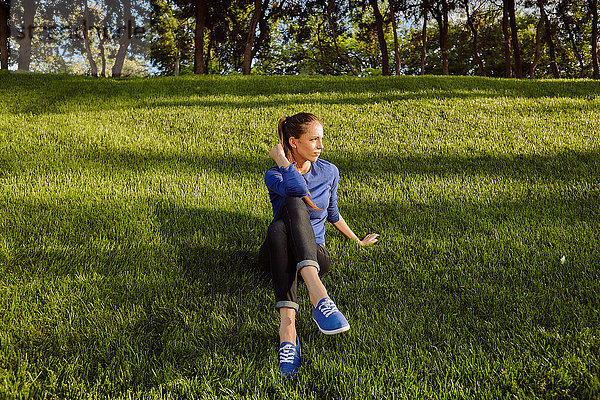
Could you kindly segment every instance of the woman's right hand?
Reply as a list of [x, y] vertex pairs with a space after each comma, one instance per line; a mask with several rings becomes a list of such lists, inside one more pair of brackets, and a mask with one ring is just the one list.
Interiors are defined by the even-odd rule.
[[283, 147], [281, 144], [282, 143], [278, 143], [272, 147], [269, 152], [269, 156], [276, 162], [279, 167], [286, 167], [290, 165], [291, 164], [285, 155], [285, 153]]

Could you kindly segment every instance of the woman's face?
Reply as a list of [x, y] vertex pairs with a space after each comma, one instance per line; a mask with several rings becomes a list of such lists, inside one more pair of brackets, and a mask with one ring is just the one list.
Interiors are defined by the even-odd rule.
[[296, 162], [300, 164], [307, 160], [315, 162], [320, 155], [323, 148], [323, 127], [319, 122], [315, 122], [309, 126], [306, 132], [305, 132], [298, 138], [291, 137], [290, 142]]

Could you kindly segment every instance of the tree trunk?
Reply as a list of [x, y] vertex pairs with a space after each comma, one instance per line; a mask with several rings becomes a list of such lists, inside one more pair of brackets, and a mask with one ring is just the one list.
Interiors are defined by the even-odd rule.
[[513, 71], [511, 61], [511, 55], [510, 40], [511, 36], [510, 32], [509, 23], [508, 10], [506, 1], [503, 2], [503, 12], [502, 25], [504, 41], [503, 42], [504, 49], [505, 71], [505, 78], [513, 78]]
[[523, 75], [522, 70], [522, 66], [520, 50], [518, 38], [518, 34], [516, 22], [515, 5], [515, 0], [505, 0], [508, 4], [508, 10], [510, 22], [512, 40], [511, 41], [512, 46], [513, 50], [513, 54], [515, 77], [518, 79], [522, 79]]
[[277, 15], [281, 10], [281, 8], [284, 3], [274, 3], [270, 13], [267, 15], [266, 13], [268, 9], [270, 0], [265, 0], [262, 6], [262, 10], [263, 18], [259, 19], [258, 29], [260, 33], [258, 37], [254, 42], [254, 45], [252, 51], [252, 58], [254, 59], [260, 48], [268, 35], [268, 28], [267, 23], [269, 18], [273, 15]]
[[325, 55], [321, 36], [319, 32], [320, 32], [322, 25], [323, 24], [320, 24], [317, 29], [317, 43], [319, 50], [321, 58], [322, 73], [325, 75], [328, 75], [328, 71], [327, 66], [325, 59]]
[[131, 7], [130, 0], [122, 0], [123, 10], [123, 22], [124, 26], [119, 39], [119, 46], [115, 60], [115, 62], [112, 68], [112, 77], [121, 77], [125, 58], [127, 54], [130, 41], [132, 34]]
[[90, 72], [92, 76], [97, 77], [98, 75], [98, 68], [91, 51], [91, 42], [89, 37], [89, 33], [90, 15], [87, 0], [85, 0], [84, 13], [84, 19], [82, 29], [83, 33], [84, 45], [86, 53], [87, 58], [90, 65]]
[[23, 38], [19, 40], [18, 70], [29, 71], [31, 59], [31, 45], [34, 32], [34, 21], [37, 8], [37, 2], [33, 0], [23, 0], [22, 5], [24, 13], [23, 26], [24, 24]]
[[212, 54], [214, 43], [214, 36], [211, 31], [208, 37], [208, 44], [206, 53], [206, 57], [204, 57], [204, 68], [205, 74], [209, 74], [210, 70], [210, 61], [212, 58]]
[[242, 69], [243, 75], [249, 75], [251, 72], [251, 67], [253, 56], [252, 57], [254, 41], [256, 36], [256, 28], [259, 22], [263, 15], [262, 0], [254, 0], [255, 8], [250, 23], [249, 29], [247, 34], [246, 39], [243, 58]]
[[423, 22], [421, 38], [422, 40], [421, 66], [421, 75], [425, 75], [425, 66], [427, 50], [427, 25], [428, 13], [428, 9], [426, 1], [423, 1], [422, 6], [423, 4]]
[[552, 38], [552, 33], [550, 21], [546, 12], [545, 11], [543, 0], [538, 0], [538, 5], [540, 9], [541, 17], [544, 21], [545, 31], [546, 35], [546, 39], [549, 46], [550, 60], [550, 67], [552, 74], [555, 79], [560, 79], [560, 73], [556, 61], [556, 51], [555, 44]]
[[204, 53], [204, 37], [206, 14], [207, 13], [205, 0], [195, 0], [195, 26], [194, 43], [195, 47], [194, 52], [194, 74], [205, 74], [206, 72], [205, 65], [203, 57]]
[[387, 49], [387, 45], [384, 33], [383, 26], [384, 25], [383, 18], [381, 14], [379, 9], [377, 0], [369, 0], [374, 12], [376, 28], [382, 57], [382, 75], [386, 76], [390, 75], [389, 66], [389, 57]]
[[333, 23], [332, 11], [334, 4], [334, 0], [328, 0], [326, 10], [326, 14], [327, 18], [332, 34], [332, 38], [337, 56], [344, 61], [354, 76], [358, 76], [358, 75], [349, 58], [341, 53], [337, 41], [337, 35], [334, 22]]
[[530, 74], [529, 78], [534, 79], [535, 74], [535, 70], [539, 61], [541, 54], [541, 47], [542, 25], [544, 22], [541, 16], [538, 22], [536, 27], [535, 46], [535, 53], [534, 58], [530, 67]]
[[449, 67], [448, 62], [449, 55], [448, 44], [448, 33], [449, 27], [448, 14], [449, 12], [447, 0], [442, 0], [442, 24], [440, 36], [440, 43], [442, 58], [442, 71], [443, 75], [449, 75]]
[[399, 50], [399, 46], [397, 29], [398, 29], [397, 25], [396, 16], [395, 4], [395, 0], [389, 0], [390, 15], [391, 19], [394, 38], [394, 63], [395, 75], [397, 76], [401, 74], [401, 62]]
[[8, 69], [9, 55], [8, 40], [9, 32], [8, 19], [9, 21], [10, 8], [0, 4], [0, 65], [1, 69]]
[[585, 68], [582, 56], [578, 49], [571, 27], [570, 21], [566, 17], [564, 22], [573, 51], [577, 59], [580, 68], [580, 72], [579, 77], [582, 78], [585, 76]]
[[436, 7], [432, 9], [435, 19], [438, 25], [440, 47], [442, 66], [442, 75], [449, 75], [448, 58], [448, 35], [449, 23], [448, 19], [449, 7], [447, 0], [442, 0], [436, 3]]
[[478, 32], [473, 22], [473, 17], [469, 11], [469, 5], [467, 0], [465, 0], [464, 3], [467, 19], [467, 23], [472, 33], [473, 37], [473, 53], [474, 59], [478, 66], [482, 76], [487, 76], [483, 63], [478, 53]]
[[106, 58], [104, 45], [105, 41], [104, 37], [100, 42], [99, 46], [100, 50], [100, 54], [102, 65], [100, 76], [105, 77], [106, 75]]
[[600, 70], [598, 60], [598, 5], [597, 0], [588, 0], [592, 17], [592, 27], [591, 42], [592, 52], [593, 74], [593, 79], [600, 79]]

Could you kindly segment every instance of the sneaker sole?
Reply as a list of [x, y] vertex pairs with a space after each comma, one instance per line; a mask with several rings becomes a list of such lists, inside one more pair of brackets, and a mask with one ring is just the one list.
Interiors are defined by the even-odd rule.
[[349, 330], [350, 329], [350, 325], [347, 325], [334, 330], [328, 330], [330, 331], [324, 330], [318, 325], [317, 321], [313, 318], [313, 320], [321, 332], [327, 335], [332, 335], [344, 332]]

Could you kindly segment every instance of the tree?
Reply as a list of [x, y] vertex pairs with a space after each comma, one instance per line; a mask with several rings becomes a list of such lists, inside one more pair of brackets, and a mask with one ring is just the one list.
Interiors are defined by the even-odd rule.
[[435, 19], [437, 22], [439, 30], [440, 49], [442, 57], [442, 75], [449, 75], [448, 55], [449, 47], [448, 39], [449, 25], [449, 14], [455, 7], [453, 0], [433, 0], [431, 10]]
[[553, 77], [556, 79], [560, 78], [560, 73], [556, 61], [556, 47], [553, 38], [551, 24], [549, 17], [545, 10], [544, 0], [537, 0], [537, 4], [540, 10], [540, 17], [544, 22], [546, 38], [549, 47], [550, 59], [550, 67]]
[[541, 47], [542, 27], [544, 23], [544, 19], [542, 14], [539, 19], [536, 25], [535, 46], [535, 55], [530, 67], [530, 79], [533, 79], [535, 76], [535, 71], [539, 62], [541, 55]]
[[397, 20], [397, 14], [400, 4], [398, 4], [398, 0], [389, 0], [389, 5], [390, 17], [392, 24], [393, 33], [394, 41], [394, 70], [396, 75], [400, 75], [401, 61], [399, 51], [398, 31]]
[[129, 31], [129, 27], [131, 23], [131, 0], [121, 0], [122, 4], [116, 15], [118, 16], [117, 23], [122, 21], [123, 25], [123, 30], [120, 35], [119, 40], [119, 45], [115, 60], [111, 71], [113, 77], [120, 77], [122, 73], [123, 64], [128, 51], [129, 43], [130, 45], [131, 34]]
[[509, 19], [510, 24], [511, 38], [511, 42], [513, 53], [514, 71], [516, 79], [522, 79], [523, 75], [522, 71], [522, 67], [521, 54], [519, 44], [515, 10], [515, 0], [504, 0], [504, 4], [506, 8]]
[[563, 26], [569, 43], [578, 64], [579, 70], [578, 76], [582, 78], [585, 76], [585, 66], [582, 54], [582, 45], [577, 42], [581, 42], [584, 35], [582, 25], [588, 23], [584, 20], [588, 17], [588, 14], [584, 12], [585, 5], [583, 0], [578, 0], [574, 1], [568, 0], [560, 0], [556, 9], [557, 15]]
[[429, 7], [428, 0], [422, 0], [422, 7], [421, 5], [423, 20], [423, 24], [421, 32], [422, 47], [421, 56], [421, 75], [425, 75], [425, 65], [427, 50], [427, 31], [428, 11]]
[[9, 51], [8, 42], [9, 32], [9, 28], [10, 2], [9, 0], [0, 0], [0, 69], [8, 69]]
[[342, 54], [340, 50], [338, 45], [338, 41], [337, 26], [333, 14], [336, 3], [337, 3], [339, 7], [339, 2], [336, 2], [333, 0], [327, 0], [327, 3], [325, 5], [325, 14], [330, 28], [335, 49], [337, 56], [344, 61], [353, 75], [357, 76], [358, 74], [355, 69], [350, 60], [346, 55]]
[[[192, 61], [192, 71], [196, 74], [203, 74], [207, 72], [206, 67], [207, 61], [204, 56], [204, 42], [206, 34], [206, 27], [208, 16], [208, 0], [154, 0], [153, 13], [154, 13], [152, 29], [154, 33], [152, 48], [152, 53], [160, 58], [153, 60], [154, 65], [160, 65], [162, 74], [172, 74], [179, 73], [182, 61], [187, 66], [189, 56], [188, 51], [192, 51], [191, 55]], [[192, 49], [188, 46], [193, 43]], [[192, 25], [194, 30], [189, 30]]]
[[470, 10], [469, 0], [462, 0], [462, 4], [466, 14], [466, 22], [472, 34], [473, 40], [473, 56], [474, 60], [479, 68], [481, 76], [487, 76], [483, 63], [479, 55], [478, 43], [478, 39], [479, 35], [478, 28], [476, 22], [477, 16], [483, 12], [482, 8], [486, 3], [483, 1], [474, 4], [473, 10]]
[[204, 57], [204, 44], [205, 26], [207, 10], [206, 0], [195, 0], [194, 4], [195, 18], [194, 45], [194, 74], [205, 74], [206, 72]]
[[502, 7], [502, 21], [503, 43], [504, 54], [505, 74], [505, 78], [513, 78], [513, 71], [511, 59], [511, 41], [510, 20], [508, 8], [508, 2], [505, 0], [503, 0]]
[[375, 19], [375, 25], [377, 33], [381, 54], [382, 60], [382, 75], [390, 75], [389, 66], [389, 57], [387, 48], [387, 44], [384, 32], [384, 24], [383, 17], [379, 9], [378, 2], [377, 0], [369, 0], [369, 3], [372, 7]]
[[593, 70], [593, 79], [600, 79], [600, 71], [598, 57], [598, 0], [588, 0], [588, 4], [590, 13], [592, 17], [591, 36], [591, 51]]
[[151, 54], [152, 56], [152, 64], [159, 70], [161, 74], [178, 76], [183, 71], [193, 72], [194, 36], [194, 18], [188, 13], [180, 8], [175, 4], [166, 0], [156, 0], [153, 5]]
[[18, 36], [19, 44], [18, 69], [21, 70], [29, 71], [31, 59], [31, 49], [35, 17], [38, 6], [38, 2], [35, 0], [21, 0], [23, 14], [21, 15], [22, 19], [22, 29]]
[[91, 42], [89, 34], [89, 28], [90, 24], [94, 25], [93, 23], [92, 14], [89, 9], [88, 4], [88, 0], [84, 0], [84, 17], [82, 29], [85, 49], [87, 58], [90, 65], [90, 74], [95, 77], [99, 76], [98, 75], [98, 70], [97, 65], [91, 51]]
[[250, 22], [250, 24], [246, 38], [244, 49], [242, 71], [244, 75], [250, 75], [251, 69], [252, 61], [256, 52], [254, 51], [256, 34], [256, 29], [260, 21], [264, 18], [266, 9], [268, 8], [269, 0], [264, 0], [264, 5], [261, 0], [254, 0], [254, 10]]

